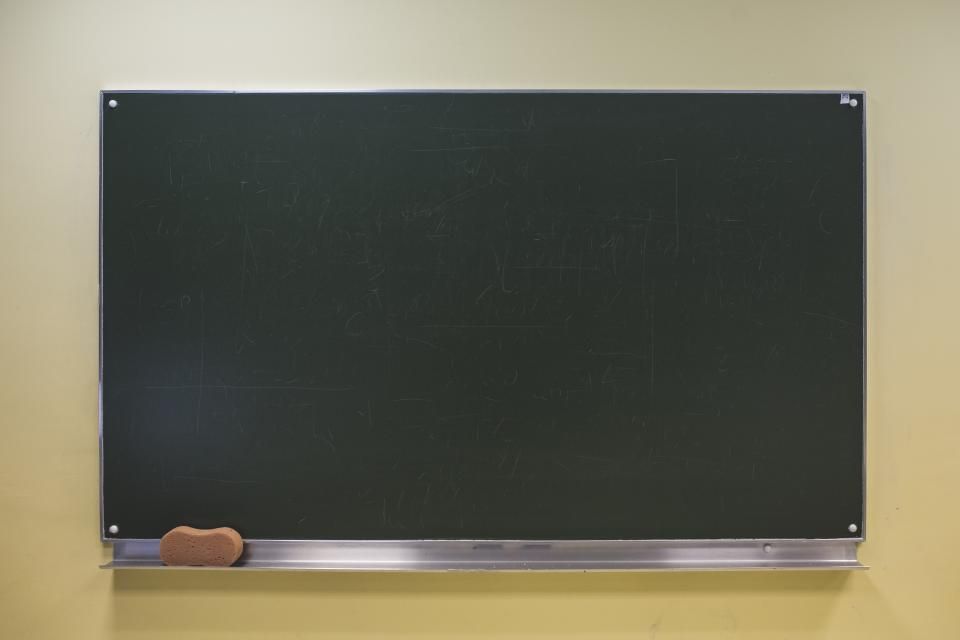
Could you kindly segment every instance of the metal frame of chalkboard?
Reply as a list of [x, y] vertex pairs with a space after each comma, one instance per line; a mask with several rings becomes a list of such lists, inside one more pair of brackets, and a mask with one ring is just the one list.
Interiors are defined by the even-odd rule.
[[[590, 540], [246, 540], [243, 554], [235, 566], [221, 570], [416, 571], [671, 571], [791, 569], [847, 570], [868, 568], [857, 560], [857, 545], [864, 541], [862, 521], [858, 537], [815, 539]], [[193, 567], [165, 567], [159, 557], [159, 539], [122, 538], [116, 530], [108, 538], [103, 506], [103, 408], [102, 387], [103, 365], [103, 132], [104, 94], [261, 94], [284, 93], [576, 93], [629, 94], [711, 94], [838, 95], [840, 105], [858, 106], [857, 97], [862, 110], [863, 177], [863, 256], [866, 263], [866, 93], [862, 90], [706, 90], [686, 89], [638, 90], [564, 89], [436, 89], [325, 89], [320, 91], [244, 90], [101, 90], [99, 97], [100, 143], [99, 158], [98, 371], [99, 498], [101, 541], [112, 545], [113, 560], [101, 566], [108, 569], [180, 568], [188, 570], [205, 569]], [[865, 521], [866, 487], [866, 268], [862, 324], [864, 405], [863, 500]]]

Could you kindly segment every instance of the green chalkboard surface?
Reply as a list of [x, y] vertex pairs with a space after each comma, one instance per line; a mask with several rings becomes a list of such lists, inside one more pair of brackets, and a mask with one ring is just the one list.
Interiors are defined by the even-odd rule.
[[864, 214], [863, 96], [853, 108], [837, 94], [485, 92], [270, 94], [121, 92], [102, 95], [102, 422], [103, 526], [117, 525], [120, 538], [156, 538], [175, 525], [233, 526], [250, 539], [608, 539], [845, 538], [863, 534]]

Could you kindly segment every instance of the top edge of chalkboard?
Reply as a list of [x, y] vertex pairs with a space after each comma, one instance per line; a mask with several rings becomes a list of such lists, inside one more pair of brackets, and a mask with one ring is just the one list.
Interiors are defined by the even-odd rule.
[[337, 94], [526, 94], [689, 94], [697, 95], [708, 94], [727, 95], [818, 95], [851, 94], [866, 96], [866, 91], [862, 89], [839, 88], [835, 89], [620, 89], [598, 88], [347, 88], [291, 89], [272, 88], [235, 90], [225, 89], [100, 89], [101, 95], [116, 94], [187, 94], [242, 95]]

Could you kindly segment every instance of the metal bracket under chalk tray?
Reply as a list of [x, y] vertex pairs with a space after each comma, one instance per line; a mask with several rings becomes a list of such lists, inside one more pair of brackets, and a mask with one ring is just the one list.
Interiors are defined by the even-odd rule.
[[[859, 539], [763, 540], [698, 540], [506, 541], [463, 540], [341, 541], [316, 541], [248, 540], [240, 560], [232, 567], [217, 570], [414, 571], [678, 571], [798, 569], [841, 570], [866, 569], [856, 558]], [[208, 567], [166, 567], [160, 560], [158, 539], [118, 539], [113, 542], [113, 561], [102, 566], [109, 569], [212, 569]]]

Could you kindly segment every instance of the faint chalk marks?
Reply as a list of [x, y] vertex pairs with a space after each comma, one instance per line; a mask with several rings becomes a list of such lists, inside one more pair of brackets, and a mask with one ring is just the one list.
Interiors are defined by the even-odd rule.
[[296, 266], [289, 270], [278, 277], [277, 280], [284, 280], [297, 273], [303, 270], [303, 266]]
[[602, 270], [598, 267], [583, 267], [582, 264], [578, 266], [531, 266], [519, 265], [510, 267], [510, 269], [521, 270], [527, 270], [562, 271], [595, 272], [599, 272]]
[[601, 378], [600, 384], [605, 385], [632, 381], [639, 370], [633, 367], [615, 366], [609, 364]]
[[[613, 310], [614, 304], [623, 292], [624, 289], [621, 287], [608, 302], [605, 303], [605, 307], [601, 311], [608, 312]], [[643, 269], [645, 269], [645, 262], [642, 266]], [[643, 282], [641, 279], [641, 287], [643, 286]]]
[[258, 484], [258, 482], [254, 480], [238, 479], [232, 479], [213, 477], [189, 475], [175, 475], [172, 479], [196, 482], [209, 482], [221, 484], [236, 485], [251, 485]]
[[432, 487], [432, 483], [427, 483], [422, 503], [424, 505], [428, 504]]
[[479, 304], [481, 300], [494, 286], [493, 284], [490, 284], [479, 294], [475, 300], [474, 304], [477, 305]]
[[[440, 124], [445, 124], [450, 113], [455, 103], [456, 98], [456, 94], [451, 94], [450, 99], [440, 119]], [[444, 129], [447, 127], [434, 127], [440, 129]]]
[[558, 325], [536, 324], [531, 324], [527, 325], [523, 324], [428, 324], [421, 327], [423, 328], [446, 329], [495, 329], [512, 330], [535, 329], [561, 329], [562, 327]]
[[649, 317], [650, 327], [649, 350], [650, 369], [649, 370], [649, 388], [651, 396], [654, 394], [655, 382], [655, 292], [655, 287], [652, 287], [650, 295]]
[[462, 202], [475, 196], [484, 190], [492, 186], [493, 181], [467, 189], [445, 199], [425, 209], [420, 210], [420, 214], [428, 216], [432, 215], [445, 207]]
[[818, 225], [820, 229], [824, 234], [828, 235], [832, 235], [832, 232], [826, 229], [823, 223], [824, 216], [825, 212], [825, 209], [820, 209], [818, 216]]
[[598, 357], [639, 357], [639, 354], [633, 353], [634, 352], [622, 351], [600, 352], [589, 349], [580, 353], [591, 356]]
[[200, 432], [205, 370], [205, 291], [201, 288], [200, 295], [199, 313], [200, 319], [200, 335], [199, 358], [199, 379], [197, 403], [196, 413], [195, 434], [198, 436]]
[[608, 365], [601, 377], [600, 385], [610, 384], [613, 381], [609, 378], [612, 371], [612, 364], [608, 364]]
[[313, 435], [315, 439], [317, 439], [325, 443], [331, 450], [334, 455], [338, 453], [331, 430], [327, 427], [325, 435], [319, 432], [318, 425], [314, 429]]
[[479, 416], [479, 413], [464, 413], [460, 414], [454, 414], [437, 416], [437, 422], [455, 422], [463, 420], [470, 418], [475, 418]]
[[679, 258], [680, 246], [680, 230], [681, 226], [680, 222], [679, 201], [679, 163], [675, 161], [674, 166], [675, 194], [674, 192], [675, 218], [675, 258]]
[[445, 131], [471, 133], [526, 133], [529, 129], [521, 128], [492, 128], [470, 127], [448, 126], [429, 127], [434, 130]]
[[521, 122], [523, 126], [523, 130], [527, 132], [531, 131], [533, 129], [535, 122], [535, 109], [531, 108], [529, 112], [526, 116], [521, 116]]
[[502, 293], [513, 293], [514, 291], [506, 288], [505, 279], [506, 278], [507, 262], [509, 254], [509, 245], [505, 250], [502, 264], [499, 255], [496, 250], [493, 249], [496, 266], [500, 274], [500, 285]]
[[358, 311], [349, 317], [345, 323], [344, 328], [344, 333], [349, 336], [354, 337], [358, 337], [362, 335], [361, 331], [353, 329], [351, 325], [355, 320], [359, 316], [364, 312]]
[[615, 277], [617, 274], [617, 246], [622, 240], [622, 236], [618, 234], [611, 235], [609, 240], [600, 245], [601, 249], [611, 249], [611, 256], [612, 270]]
[[249, 253], [255, 273], [259, 275], [259, 269], [254, 246], [250, 235], [249, 228], [245, 223], [242, 225], [241, 254], [241, 279], [240, 294], [241, 300], [243, 300], [248, 271], [247, 270], [247, 257]]
[[718, 271], [715, 276], [717, 283], [716, 291], [717, 297], [718, 305], [721, 309], [723, 306], [723, 297], [722, 293], [725, 285], [721, 276]]
[[674, 258], [678, 258], [680, 250], [680, 235], [681, 225], [679, 207], [679, 162], [678, 158], [671, 158], [663, 158], [642, 162], [637, 166], [643, 166], [667, 163], [672, 163], [674, 172], [674, 214], [675, 236]]
[[854, 323], [835, 316], [813, 312], [805, 311], [804, 310], [803, 314], [809, 316], [818, 318], [834, 322], [846, 327], [858, 326]]
[[456, 165], [462, 167], [465, 174], [474, 179], [478, 178], [483, 168], [487, 163], [486, 154], [481, 154], [478, 161], [471, 165], [470, 160], [466, 159], [456, 163]]
[[522, 455], [522, 451], [518, 451], [515, 457], [515, 459], [509, 476], [512, 480], [516, 475], [517, 469]]
[[760, 249], [758, 253], [758, 266], [757, 268], [758, 272], [762, 272], [763, 268], [763, 264], [765, 259], [767, 246], [770, 242], [774, 242], [776, 238], [770, 237], [761, 241], [760, 245]]
[[412, 152], [439, 152], [488, 150], [501, 149], [499, 150], [507, 149], [507, 147], [503, 145], [477, 145], [475, 146], [443, 147], [429, 148], [423, 148], [411, 149]]
[[603, 464], [608, 465], [617, 463], [615, 459], [611, 457], [578, 454], [571, 457], [575, 459], [587, 464]]
[[815, 194], [819, 187], [824, 176], [821, 174], [816, 180], [813, 185], [808, 195], [808, 202], [812, 202]]
[[207, 387], [215, 389], [232, 390], [279, 390], [331, 392], [336, 392], [353, 391], [357, 387], [334, 387], [312, 386], [290, 385], [230, 385], [226, 384], [206, 385], [192, 384], [194, 385], [147, 385], [143, 388], [150, 390], [200, 390]]
[[577, 293], [578, 297], [582, 296], [583, 272], [583, 251], [581, 247], [579, 254], [578, 267], [578, 289]]
[[421, 344], [435, 350], [445, 351], [442, 347], [432, 342], [425, 340], [415, 338], [405, 337], [406, 342], [411, 343], [409, 342]]
[[[251, 345], [256, 346], [257, 343], [248, 336], [242, 329], [238, 329], [236, 336], [238, 343], [239, 343], [235, 351], [236, 355], [239, 355], [245, 348], [247, 344]], [[243, 338], [242, 342], [238, 339]]]
[[675, 162], [679, 161], [675, 158], [670, 157], [666, 158], [663, 158], [646, 161], [640, 163], [636, 166], [645, 166], [654, 164], [658, 164], [670, 162]]

